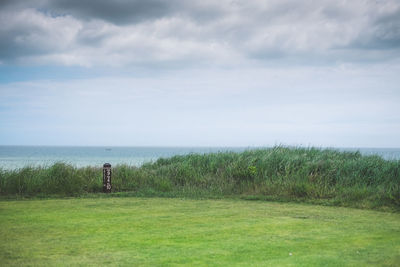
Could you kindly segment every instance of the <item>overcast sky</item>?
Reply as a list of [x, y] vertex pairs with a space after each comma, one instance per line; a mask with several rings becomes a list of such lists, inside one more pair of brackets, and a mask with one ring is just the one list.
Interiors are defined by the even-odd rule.
[[0, 5], [0, 145], [98, 145], [175, 146], [269, 146], [277, 144], [334, 147], [400, 147], [400, 0], [309, 1], [305, 0], [248, 0], [224, 1], [147, 0], [139, 1], [117, 0], [33, 0], [29, 1], [1, 0]]

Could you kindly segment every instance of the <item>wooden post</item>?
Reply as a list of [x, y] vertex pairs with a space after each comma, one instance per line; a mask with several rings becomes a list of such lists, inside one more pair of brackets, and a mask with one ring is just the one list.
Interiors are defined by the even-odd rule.
[[107, 163], [106, 162], [103, 166], [103, 192], [106, 193], [111, 193], [112, 186], [111, 181], [111, 164]]

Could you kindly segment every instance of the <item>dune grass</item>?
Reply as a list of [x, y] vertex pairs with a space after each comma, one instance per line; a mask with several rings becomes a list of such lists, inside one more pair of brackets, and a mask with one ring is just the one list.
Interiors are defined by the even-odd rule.
[[0, 261], [2, 266], [33, 266], [37, 265], [64, 266], [96, 266], [103, 265], [126, 266], [172, 266], [176, 265], [207, 266], [385, 266], [400, 266], [400, 214], [338, 207], [328, 207], [302, 204], [236, 200], [208, 200], [149, 198], [74, 198], [68, 199], [34, 200], [24, 201], [0, 201]]
[[[240, 153], [229, 152], [205, 154], [195, 154], [165, 158], [137, 167], [123, 165], [113, 166], [113, 192], [130, 192], [130, 195], [205, 198], [239, 197], [249, 199], [260, 199], [290, 201], [301, 201], [331, 205], [381, 209], [400, 210], [400, 160], [385, 160], [378, 156], [363, 156], [358, 152], [342, 152], [327, 149], [275, 147], [269, 149], [251, 150]], [[77, 168], [64, 163], [57, 163], [48, 167], [28, 167], [16, 170], [0, 170], [0, 195], [4, 197], [16, 197], [80, 196], [90, 193], [102, 192], [102, 166], [96, 167]]]

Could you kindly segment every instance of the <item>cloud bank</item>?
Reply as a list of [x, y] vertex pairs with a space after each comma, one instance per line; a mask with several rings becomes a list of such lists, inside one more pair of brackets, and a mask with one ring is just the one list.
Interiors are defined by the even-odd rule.
[[20, 1], [2, 1], [0, 5], [0, 61], [4, 64], [27, 64], [79, 66], [139, 66], [184, 68], [210, 66], [233, 67], [239, 65], [297, 64], [302, 65], [328, 65], [346, 63], [375, 63], [398, 60], [400, 53], [400, 2], [396, 0], [312, 1], [275, 0], [263, 1], [250, 0], [242, 1], [208, 1], [161, 0], [131, 1], [45, 0]]

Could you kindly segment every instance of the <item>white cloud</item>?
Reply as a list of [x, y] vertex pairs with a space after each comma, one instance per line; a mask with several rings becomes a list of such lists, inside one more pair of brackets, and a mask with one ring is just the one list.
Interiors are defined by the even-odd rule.
[[0, 34], [2, 37], [0, 44], [4, 49], [1, 55], [4, 58], [9, 59], [9, 58], [18, 60], [26, 56], [35, 56], [67, 51], [73, 47], [75, 43], [76, 36], [82, 27], [82, 24], [77, 20], [69, 16], [56, 17], [52, 17], [42, 13], [34, 9], [24, 9], [24, 10], [9, 12], [3, 11], [0, 15]]

